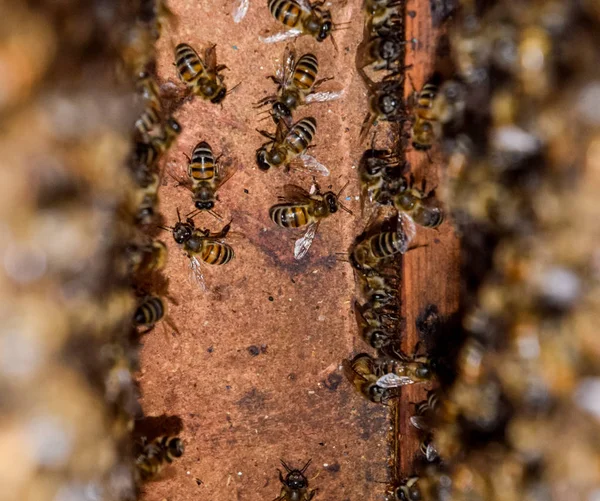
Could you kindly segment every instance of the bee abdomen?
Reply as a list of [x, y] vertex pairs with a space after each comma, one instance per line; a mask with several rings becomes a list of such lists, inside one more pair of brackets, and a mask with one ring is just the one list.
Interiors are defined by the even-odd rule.
[[296, 228], [309, 224], [310, 218], [307, 207], [299, 205], [295, 205], [279, 204], [281, 205], [276, 205], [270, 208], [269, 213], [272, 221], [279, 226], [287, 228]]
[[383, 232], [373, 237], [371, 246], [373, 255], [379, 258], [383, 258], [391, 256], [401, 251], [403, 247], [403, 242], [396, 232]]
[[160, 297], [152, 296], [142, 302], [134, 312], [134, 323], [141, 326], [150, 326], [162, 319], [165, 313], [165, 306], [163, 301]]
[[213, 265], [221, 265], [226, 264], [233, 259], [234, 255], [233, 248], [227, 244], [217, 242], [213, 242], [207, 244], [203, 250], [201, 257], [202, 260], [207, 263]]
[[300, 154], [306, 150], [306, 149], [312, 141], [316, 132], [316, 120], [312, 117], [307, 117], [297, 122], [289, 132], [286, 140], [289, 144], [295, 153]]
[[160, 112], [157, 108], [153, 106], [149, 106], [143, 111], [141, 115], [138, 119], [135, 124], [136, 129], [142, 134], [145, 134], [149, 132], [157, 125], [161, 122]]
[[433, 106], [433, 102], [437, 94], [437, 88], [434, 84], [428, 83], [423, 86], [423, 88], [419, 94], [417, 101], [417, 108], [424, 108], [428, 109]]
[[318, 61], [315, 55], [311, 54], [304, 54], [298, 61], [295, 67], [293, 77], [293, 83], [295, 87], [301, 90], [307, 90], [311, 89], [315, 82], [318, 71]]
[[204, 67], [202, 62], [195, 50], [190, 45], [183, 43], [177, 45], [175, 52], [175, 58], [177, 71], [181, 79], [186, 83], [191, 83], [198, 79], [204, 72]]
[[191, 162], [188, 169], [188, 173], [191, 178], [198, 181], [204, 181], [213, 179], [215, 175], [215, 160], [210, 146], [205, 142], [200, 142], [194, 149], [192, 155]]
[[270, 11], [274, 18], [286, 26], [291, 27], [295, 27], [300, 20], [301, 14], [301, 9], [299, 5], [292, 0], [269, 0], [268, 6]]

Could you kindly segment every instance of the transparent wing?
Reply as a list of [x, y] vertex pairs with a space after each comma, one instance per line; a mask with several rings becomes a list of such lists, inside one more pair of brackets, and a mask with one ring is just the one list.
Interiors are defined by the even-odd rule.
[[317, 232], [319, 226], [319, 222], [310, 224], [308, 228], [303, 237], [295, 241], [294, 252], [294, 256], [296, 260], [301, 260], [307, 253], [311, 246]]
[[234, 23], [240, 23], [246, 15], [248, 11], [249, 7], [249, 0], [237, 0], [233, 12], [233, 17]]
[[427, 461], [432, 462], [436, 460], [439, 456], [434, 444], [430, 442], [426, 444], [425, 456], [427, 460]]
[[289, 82], [293, 74], [295, 63], [295, 52], [293, 48], [286, 46], [284, 53], [282, 64], [280, 66], [277, 71], [276, 76], [281, 83], [283, 88], [286, 88], [289, 84]]
[[206, 65], [211, 71], [215, 71], [215, 69], [217, 65], [217, 60], [216, 45], [213, 45], [208, 47], [205, 51], [205, 58], [204, 60]]
[[416, 226], [412, 218], [407, 214], [403, 212], [399, 211], [398, 214], [398, 234], [404, 238], [404, 242], [402, 248], [400, 252], [405, 253], [416, 234]]
[[359, 373], [354, 370], [350, 361], [345, 358], [342, 362], [343, 371], [347, 378], [353, 383], [357, 378], [363, 381], [368, 381], [363, 375]]
[[298, 37], [302, 34], [302, 30], [295, 28], [284, 32], [278, 33], [274, 35], [267, 37], [263, 37], [259, 36], [259, 40], [265, 43], [275, 43]]
[[414, 415], [409, 417], [409, 419], [412, 425], [416, 428], [420, 430], [426, 431], [430, 429], [426, 421], [423, 417], [423, 416]]
[[194, 256], [190, 258], [190, 281], [194, 284], [198, 285], [203, 291], [207, 290], [205, 281], [201, 269], [200, 261]]
[[312, 7], [309, 1], [307, 0], [295, 0], [299, 7], [306, 12], [312, 12]]
[[330, 172], [327, 167], [320, 163], [315, 158], [310, 155], [303, 154], [299, 156], [299, 158], [303, 164], [306, 169], [324, 176], [329, 176]]
[[308, 95], [305, 99], [306, 103], [308, 104], [316, 102], [324, 102], [329, 101], [336, 100], [340, 98], [344, 95], [344, 91], [330, 92], [315, 92]]
[[283, 186], [284, 199], [288, 201], [297, 202], [305, 202], [311, 199], [310, 193], [303, 188], [299, 186], [291, 184], [287, 184]]
[[393, 373], [389, 373], [380, 377], [377, 381], [378, 385], [384, 388], [395, 388], [406, 385], [413, 384], [415, 381], [409, 377], [405, 376], [399, 376]]

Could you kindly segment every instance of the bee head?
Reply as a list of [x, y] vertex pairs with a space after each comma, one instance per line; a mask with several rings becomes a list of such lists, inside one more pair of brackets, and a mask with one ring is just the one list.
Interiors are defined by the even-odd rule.
[[209, 187], [205, 185], [201, 185], [195, 193], [194, 200], [194, 204], [197, 210], [213, 210], [215, 203], [214, 191]]
[[389, 115], [395, 112], [399, 109], [401, 101], [399, 97], [393, 93], [386, 93], [380, 97], [379, 102], [379, 108], [384, 115]]
[[289, 108], [284, 104], [280, 102], [275, 102], [273, 105], [273, 117], [275, 121], [276, 122], [277, 122], [282, 118], [286, 118], [291, 116], [291, 112]]
[[139, 209], [136, 215], [136, 218], [139, 223], [143, 225], [145, 224], [149, 224], [153, 218], [154, 216], [154, 211], [153, 207], [149, 206], [147, 206]]
[[332, 29], [332, 23], [331, 21], [327, 21], [321, 25], [319, 32], [317, 36], [317, 41], [321, 42], [321, 41], [325, 40], [330, 33]]
[[189, 223], [177, 222], [174, 227], [172, 231], [173, 231], [173, 237], [177, 244], [183, 244], [191, 238], [193, 231], [193, 226]]
[[326, 202], [328, 207], [329, 213], [334, 213], [338, 211], [338, 203], [336, 195], [332, 192], [327, 192], [324, 196]]
[[201, 210], [207, 210], [205, 211], [212, 210], [214, 207], [214, 201], [196, 201], [195, 204], [196, 209]]
[[270, 170], [271, 166], [267, 159], [267, 151], [263, 148], [261, 148], [257, 150], [256, 157], [256, 162], [258, 166], [259, 169], [265, 171]]
[[227, 93], [227, 88], [223, 85], [212, 99], [211, 97], [211, 102], [215, 104], [220, 104], [224, 99]]
[[294, 490], [304, 489], [307, 485], [307, 481], [305, 476], [298, 470], [293, 470], [287, 475], [285, 484], [291, 489]]
[[401, 51], [399, 42], [395, 39], [389, 38], [383, 41], [380, 46], [380, 55], [384, 61], [395, 61], [400, 57]]

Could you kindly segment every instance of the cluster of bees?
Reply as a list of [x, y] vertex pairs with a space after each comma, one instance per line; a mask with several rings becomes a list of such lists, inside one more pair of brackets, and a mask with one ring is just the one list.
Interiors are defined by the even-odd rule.
[[452, 71], [441, 87], [458, 90], [461, 121], [438, 131], [447, 158], [449, 182], [447, 199], [464, 239], [466, 292], [463, 298], [463, 328], [467, 338], [455, 362], [455, 374], [450, 384], [416, 405], [411, 421], [427, 438], [422, 449], [432, 462], [415, 466], [415, 474], [400, 481], [388, 492], [391, 500], [433, 499], [476, 500], [589, 499], [597, 494], [600, 483], [598, 461], [600, 457], [598, 397], [599, 349], [596, 333], [600, 275], [597, 256], [600, 233], [596, 221], [600, 212], [594, 196], [600, 181], [597, 174], [600, 118], [597, 93], [600, 74], [593, 62], [599, 60], [598, 29], [600, 18], [597, 2], [546, 1], [463, 2], [448, 31]]

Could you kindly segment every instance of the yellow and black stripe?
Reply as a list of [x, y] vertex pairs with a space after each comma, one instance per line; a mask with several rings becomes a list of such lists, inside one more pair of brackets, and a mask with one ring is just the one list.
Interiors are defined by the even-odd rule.
[[312, 117], [308, 117], [300, 120], [292, 126], [285, 139], [285, 140], [291, 151], [298, 155], [302, 154], [307, 148], [312, 141], [316, 132], [316, 119]]
[[151, 326], [162, 319], [164, 317], [166, 310], [166, 306], [162, 298], [155, 296], [149, 296], [143, 300], [143, 301], [137, 308], [134, 313], [134, 324], [141, 326]]
[[234, 251], [232, 247], [224, 243], [214, 241], [212, 242], [205, 242], [201, 252], [201, 259], [208, 264], [215, 265], [224, 265], [231, 261], [234, 257]]
[[214, 179], [216, 173], [215, 168], [215, 159], [210, 145], [206, 142], [202, 141], [196, 145], [192, 153], [191, 163], [188, 166], [188, 176], [195, 182], [209, 181]]
[[399, 252], [403, 249], [404, 243], [403, 239], [399, 236], [397, 232], [391, 231], [393, 232], [382, 232], [370, 237], [369, 246], [372, 254], [377, 258], [384, 258], [389, 257]]
[[298, 89], [302, 91], [309, 91], [314, 85], [318, 72], [318, 61], [316, 56], [310, 53], [302, 55], [295, 65], [292, 79], [293, 85]]
[[296, 228], [304, 226], [313, 221], [313, 219], [310, 214], [308, 205], [292, 204], [278, 204], [271, 207], [269, 211], [269, 214], [272, 221], [279, 226], [286, 228]]
[[274, 18], [286, 26], [292, 28], [297, 26], [301, 19], [302, 9], [294, 0], [269, 0], [268, 5], [269, 10]]
[[206, 69], [201, 59], [195, 50], [189, 45], [185, 43], [179, 43], [175, 50], [175, 61], [178, 75], [182, 81], [188, 85], [193, 85], [202, 77], [206, 76]]

